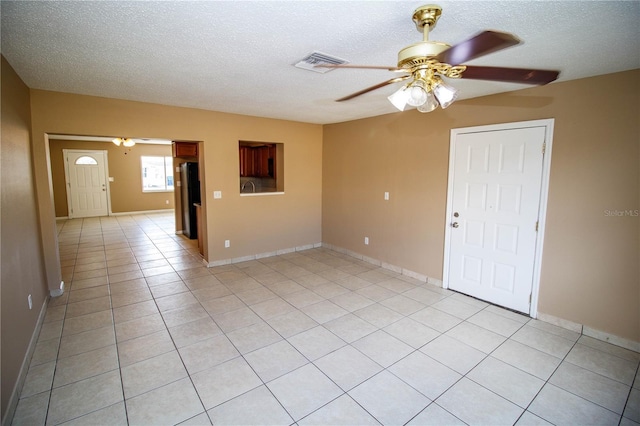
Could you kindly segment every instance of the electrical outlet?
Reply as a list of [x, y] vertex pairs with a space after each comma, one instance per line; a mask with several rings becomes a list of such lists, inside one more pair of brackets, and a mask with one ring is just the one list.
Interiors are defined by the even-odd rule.
[[389, 198], [389, 192], [384, 192], [384, 200], [387, 200], [388, 202]]
[[364, 243], [365, 245], [369, 245], [369, 239], [368, 237], [364, 237]]
[[225, 248], [229, 248], [230, 246], [230, 240], [225, 240], [225, 244], [224, 242]]
[[28, 296], [28, 305], [30, 310], [32, 310], [33, 304], [32, 300], [32, 296], [30, 293]]
[[169, 204], [169, 200], [165, 200], [165, 204], [168, 205]]
[[214, 199], [221, 199], [222, 197], [222, 192], [220, 191], [214, 191], [213, 194]]

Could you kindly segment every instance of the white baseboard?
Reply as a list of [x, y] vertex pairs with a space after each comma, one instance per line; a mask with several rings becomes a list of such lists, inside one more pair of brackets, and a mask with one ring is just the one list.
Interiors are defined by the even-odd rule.
[[162, 213], [166, 213], [175, 212], [175, 209], [159, 209], [161, 210], [156, 210], [136, 211], [126, 212], [110, 213], [109, 216], [123, 216], [134, 215], [147, 214]]
[[15, 384], [8, 403], [4, 418], [2, 418], [2, 425], [8, 425], [14, 416], [30, 364], [31, 359], [33, 355], [42, 326], [46, 314], [49, 298], [45, 298], [40, 311], [35, 328], [33, 332], [26, 352]]
[[241, 257], [225, 259], [218, 260], [205, 263], [207, 267], [212, 267], [221, 266], [238, 263], [281, 255], [295, 252], [300, 251], [309, 250], [309, 249], [321, 247], [323, 245], [320, 243], [315, 243], [289, 248], [281, 249], [271, 252], [265, 252]]

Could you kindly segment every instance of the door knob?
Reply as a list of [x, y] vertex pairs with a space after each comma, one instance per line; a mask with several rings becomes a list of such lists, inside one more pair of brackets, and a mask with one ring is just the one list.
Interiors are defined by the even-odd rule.
[[458, 228], [459, 226], [458, 222], [453, 222], [451, 226], [454, 228]]

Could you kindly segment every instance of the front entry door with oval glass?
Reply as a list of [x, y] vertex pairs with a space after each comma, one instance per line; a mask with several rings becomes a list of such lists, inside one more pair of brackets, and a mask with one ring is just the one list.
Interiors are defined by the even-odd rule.
[[452, 134], [452, 155], [449, 188], [448, 214], [445, 262], [445, 285], [449, 288], [509, 308], [529, 314], [536, 254], [537, 234], [537, 224], [539, 219], [546, 127], [541, 126], [489, 131], [475, 131]]
[[102, 216], [108, 216], [108, 195], [105, 152], [101, 151], [90, 151], [64, 150], [66, 179], [67, 183], [67, 197], [69, 213], [69, 218], [76, 218]]

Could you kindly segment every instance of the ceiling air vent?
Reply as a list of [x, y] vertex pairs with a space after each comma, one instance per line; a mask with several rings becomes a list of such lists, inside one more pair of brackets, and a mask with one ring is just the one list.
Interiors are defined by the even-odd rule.
[[303, 69], [320, 73], [325, 73], [334, 69], [330, 68], [317, 68], [314, 66], [321, 64], [325, 64], [336, 65], [349, 63], [346, 60], [317, 51], [314, 51], [295, 64], [293, 66]]

